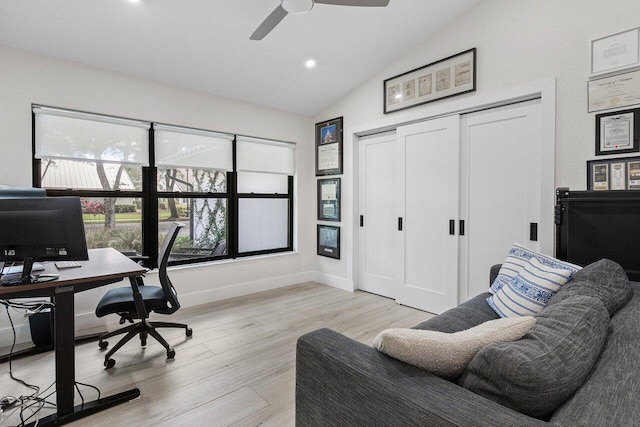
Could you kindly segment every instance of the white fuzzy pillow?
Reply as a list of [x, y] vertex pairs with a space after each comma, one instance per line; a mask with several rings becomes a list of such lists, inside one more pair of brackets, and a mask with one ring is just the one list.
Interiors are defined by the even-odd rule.
[[373, 346], [383, 353], [409, 364], [414, 365], [446, 379], [453, 379], [459, 377], [473, 357], [481, 348], [491, 344], [518, 340], [526, 334], [537, 320], [530, 316], [511, 318], [504, 318], [488, 321], [472, 328], [454, 333], [447, 333], [415, 329], [388, 329], [383, 331], [374, 339]]

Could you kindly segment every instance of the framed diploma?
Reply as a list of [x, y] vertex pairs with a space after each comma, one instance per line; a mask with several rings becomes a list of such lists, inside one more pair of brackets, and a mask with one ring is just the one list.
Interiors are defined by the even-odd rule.
[[602, 155], [635, 152], [640, 152], [639, 138], [640, 134], [640, 108], [634, 109], [596, 115], [596, 139], [595, 155]]
[[618, 75], [591, 80], [588, 83], [588, 112], [592, 112], [640, 104], [640, 70], [637, 70]]
[[619, 190], [640, 190], [640, 157], [619, 158], [598, 160], [592, 160], [587, 162], [587, 176], [588, 182], [587, 189], [596, 191]]
[[319, 255], [336, 259], [340, 259], [340, 228], [336, 226], [322, 225], [317, 225], [317, 254]]
[[315, 124], [316, 169], [316, 176], [333, 175], [338, 175], [343, 173], [343, 161], [342, 156], [343, 148], [343, 118], [341, 117]]
[[591, 41], [591, 75], [617, 71], [640, 65], [640, 28], [635, 28]]
[[383, 110], [385, 114], [409, 108], [442, 99], [476, 90], [476, 47], [468, 50], [387, 79], [383, 83]]
[[340, 221], [340, 192], [341, 178], [333, 178], [331, 179], [322, 179], [318, 180], [318, 186], [317, 190], [318, 194], [318, 220], [331, 221]]

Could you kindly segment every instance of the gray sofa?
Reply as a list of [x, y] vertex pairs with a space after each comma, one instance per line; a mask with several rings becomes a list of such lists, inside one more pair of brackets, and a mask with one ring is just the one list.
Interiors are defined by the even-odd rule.
[[[548, 369], [540, 375], [556, 375], [558, 387], [552, 378], [551, 387], [534, 391], [542, 396], [527, 402], [528, 390], [518, 390], [507, 385], [486, 384], [480, 368], [489, 361], [492, 375], [505, 375], [505, 361], [495, 354], [511, 357], [517, 352], [507, 346], [517, 343], [496, 344], [484, 348], [474, 357], [461, 377], [454, 381], [449, 381], [385, 355], [370, 347], [329, 329], [321, 329], [302, 336], [297, 343], [296, 366], [296, 425], [303, 426], [616, 426], [640, 426], [640, 283], [629, 282], [621, 268], [611, 261], [602, 260], [582, 270], [561, 289], [541, 313], [535, 326], [519, 343], [540, 338], [545, 327], [558, 324], [552, 313], [574, 313], [572, 305], [577, 302], [589, 305], [583, 312], [597, 313], [582, 323], [582, 332], [577, 328], [571, 329], [568, 335], [555, 339], [558, 345], [584, 347], [576, 354], [553, 359], [552, 365], [565, 363], [565, 367]], [[416, 328], [448, 332], [464, 330], [497, 317], [485, 301], [489, 293], [476, 296], [457, 307], [416, 326]], [[602, 340], [582, 338], [592, 330], [602, 329]], [[534, 374], [524, 387], [543, 387]], [[538, 357], [525, 354], [518, 363], [525, 365]], [[564, 387], [563, 380], [570, 376], [577, 390]], [[524, 402], [509, 400], [524, 392]], [[540, 399], [545, 400], [546, 409], [535, 406]], [[583, 361], [588, 369], [583, 373], [577, 368]], [[493, 266], [491, 274], [492, 281], [500, 266]], [[550, 346], [544, 340], [539, 347], [546, 349]], [[585, 362], [590, 356], [594, 362]]]

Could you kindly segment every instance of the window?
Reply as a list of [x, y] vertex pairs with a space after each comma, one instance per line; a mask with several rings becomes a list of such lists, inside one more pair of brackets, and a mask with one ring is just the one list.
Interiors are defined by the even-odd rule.
[[140, 252], [150, 257], [150, 265], [154, 266], [159, 247], [172, 221], [180, 221], [186, 224], [177, 239], [170, 258], [171, 265], [276, 252], [291, 251], [293, 247], [293, 175], [295, 171], [294, 144], [202, 130], [137, 121], [38, 106], [34, 106], [34, 186], [46, 188], [49, 196], [75, 195], [81, 197], [88, 243], [89, 247], [113, 247], [119, 250]]

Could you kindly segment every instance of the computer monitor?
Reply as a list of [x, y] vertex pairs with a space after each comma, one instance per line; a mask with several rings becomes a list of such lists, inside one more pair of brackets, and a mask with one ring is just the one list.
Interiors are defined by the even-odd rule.
[[42, 188], [22, 187], [9, 186], [5, 185], [0, 185], [0, 199], [8, 199], [29, 198], [33, 198], [46, 197], [46, 190]]
[[38, 280], [31, 276], [31, 270], [34, 261], [48, 261], [67, 260], [71, 261], [88, 260], [88, 256], [80, 201], [79, 197], [57, 197], [47, 198], [0, 199], [0, 261], [23, 261], [23, 270], [21, 278], [16, 281], [22, 283], [31, 283]]

